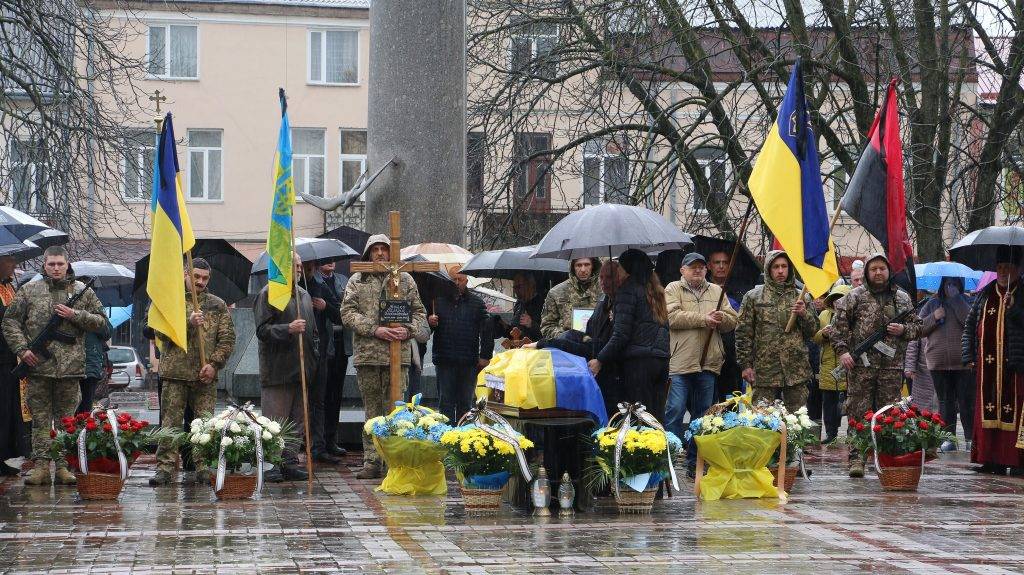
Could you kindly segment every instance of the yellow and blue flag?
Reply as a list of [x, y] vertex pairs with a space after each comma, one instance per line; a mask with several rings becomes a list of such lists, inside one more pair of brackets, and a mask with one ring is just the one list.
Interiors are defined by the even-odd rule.
[[748, 182], [751, 195], [765, 223], [789, 257], [809, 292], [815, 297], [823, 296], [839, 277], [834, 245], [830, 236], [830, 224], [826, 208], [815, 135], [811, 127], [804, 91], [799, 58], [792, 71], [784, 98], [778, 112], [777, 121], [769, 131]]
[[292, 143], [284, 90], [280, 88], [279, 93], [282, 118], [274, 164], [274, 193], [270, 225], [267, 242], [268, 266], [268, 303], [280, 310], [284, 310], [293, 295], [294, 268], [293, 257], [293, 207], [295, 203], [294, 181], [292, 171]]
[[181, 186], [174, 133], [171, 113], [167, 113], [159, 139], [157, 160], [154, 164], [154, 192], [151, 205], [152, 217], [152, 233], [149, 272], [147, 282], [147, 292], [152, 302], [149, 314], [149, 326], [165, 336], [182, 349], [187, 349], [187, 334], [183, 254], [191, 250], [195, 243], [195, 239], [185, 204]]

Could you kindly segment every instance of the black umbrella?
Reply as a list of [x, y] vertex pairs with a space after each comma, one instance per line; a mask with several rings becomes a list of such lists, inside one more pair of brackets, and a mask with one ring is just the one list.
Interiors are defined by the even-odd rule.
[[0, 226], [0, 256], [7, 257], [7, 256], [14, 257], [19, 263], [38, 256], [42, 254], [42, 249], [36, 243], [29, 241], [23, 241], [11, 232]]
[[56, 245], [64, 245], [69, 241], [69, 237], [67, 233], [51, 228], [41, 231], [29, 237], [27, 241], [31, 242], [43, 249]]
[[[94, 279], [93, 289], [102, 304], [106, 307], [124, 307], [132, 304], [133, 298], [133, 287], [135, 279], [135, 274], [123, 265], [107, 262], [85, 261], [72, 262], [71, 267], [77, 279], [82, 280], [89, 278]], [[37, 273], [24, 283], [42, 280], [42, 275]]]
[[37, 233], [52, 228], [41, 221], [10, 206], [0, 206], [0, 227], [7, 230], [21, 241], [26, 240]]
[[568, 275], [568, 266], [565, 260], [552, 258], [533, 258], [529, 257], [536, 251], [537, 245], [528, 246], [498, 250], [485, 251], [475, 255], [463, 266], [462, 272], [468, 275], [476, 277], [511, 279], [518, 273], [523, 272], [538, 272]]
[[[211, 239], [197, 239], [192, 251], [193, 258], [203, 258], [211, 265], [211, 276], [206, 290], [222, 299], [229, 305], [242, 300], [247, 294], [251, 262], [227, 241], [223, 239], [215, 238]], [[148, 280], [149, 254], [135, 262], [136, 279], [133, 290], [144, 290]]]
[[966, 265], [971, 268], [979, 271], [994, 270], [999, 262], [998, 253], [998, 246], [1024, 246], [1024, 228], [1013, 226], [991, 226], [970, 233], [954, 244], [949, 251], [951, 260]]
[[642, 207], [608, 203], [585, 208], [567, 215], [548, 232], [539, 244], [533, 258], [555, 258], [569, 260], [586, 257], [612, 257], [620, 255], [625, 250], [633, 248], [652, 253], [672, 249], [684, 249], [692, 243], [692, 236], [682, 231], [658, 213]]
[[[295, 250], [304, 263], [313, 263], [339, 260], [346, 258], [357, 257], [361, 255], [343, 242], [329, 238], [300, 238], [295, 238]], [[263, 251], [251, 267], [250, 274], [267, 273], [268, 259], [267, 252]]]
[[[318, 236], [318, 237], [335, 239], [341, 241], [361, 254], [364, 251], [366, 243], [371, 235], [364, 231], [348, 226], [340, 226]], [[346, 276], [352, 275], [349, 268], [349, 260], [340, 260], [337, 263], [335, 272]]]

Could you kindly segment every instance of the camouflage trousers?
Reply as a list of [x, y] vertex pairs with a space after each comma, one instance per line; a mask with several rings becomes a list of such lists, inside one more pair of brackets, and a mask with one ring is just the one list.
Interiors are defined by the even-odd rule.
[[[52, 440], [50, 436], [51, 425], [59, 427], [61, 418], [73, 415], [81, 397], [79, 384], [80, 378], [55, 378], [36, 376], [29, 376], [28, 380], [26, 402], [32, 414], [32, 433], [31, 437], [32, 459], [38, 462], [52, 458], [49, 452]], [[66, 467], [66, 463], [62, 457], [56, 460], [58, 468]]]
[[[364, 406], [366, 420], [379, 416], [387, 415], [395, 406], [389, 396], [390, 386], [390, 366], [364, 366], [356, 366], [357, 383]], [[373, 445], [372, 438], [364, 432], [362, 436], [364, 464], [381, 465], [381, 458]], [[408, 384], [408, 366], [403, 366], [401, 370], [400, 396], [404, 397], [405, 390]]]
[[[212, 415], [215, 406], [216, 396], [216, 385], [212, 383], [204, 383], [197, 381], [189, 381], [169, 379], [162, 379], [161, 411], [161, 427], [168, 429], [178, 429], [183, 420], [186, 407], [190, 404], [197, 417]], [[166, 439], [159, 444], [156, 456], [159, 470], [173, 472], [177, 465], [179, 450], [172, 440]], [[196, 459], [196, 468], [201, 470], [205, 467], [205, 463]]]
[[861, 419], [868, 410], [874, 410], [900, 400], [902, 387], [902, 371], [895, 369], [883, 369], [855, 366], [848, 378], [847, 399], [845, 405], [845, 411], [848, 419], [853, 417]]
[[774, 402], [777, 398], [782, 400], [787, 410], [791, 413], [806, 405], [809, 393], [806, 381], [795, 385], [780, 387], [761, 386], [753, 385], [752, 401], [756, 404], [762, 399], [770, 403]]

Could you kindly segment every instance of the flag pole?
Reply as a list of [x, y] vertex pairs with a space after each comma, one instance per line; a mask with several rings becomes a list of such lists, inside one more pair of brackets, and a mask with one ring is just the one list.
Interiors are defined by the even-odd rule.
[[[194, 313], [201, 313], [197, 292], [194, 282], [194, 273], [193, 260], [191, 250], [186, 252], [187, 271], [189, 279], [188, 284], [192, 300]], [[205, 342], [204, 325], [201, 323], [196, 326], [199, 338], [198, 340], [201, 363], [201, 369], [207, 365], [207, 357], [205, 349]]]
[[[841, 200], [840, 202], [840, 206], [836, 206], [830, 222], [828, 234], [829, 238], [831, 239], [832, 232], [836, 224], [841, 213]], [[797, 317], [796, 312], [792, 311], [784, 331], [787, 333], [791, 332], [795, 325]], [[805, 281], [796, 301], [802, 301], [807, 293], [807, 285]], [[770, 274], [770, 269], [765, 272]]]
[[[727, 270], [725, 282], [721, 287], [722, 288], [714, 311], [718, 311], [721, 307], [726, 297], [726, 286], [734, 269], [740, 246], [743, 240], [754, 205], [753, 199], [751, 197], [746, 212], [742, 221], [739, 233], [735, 241]], [[708, 328], [706, 332], [699, 364], [702, 370], [705, 362], [715, 328]]]
[[[300, 376], [303, 404], [306, 466], [307, 476], [307, 498], [311, 495], [313, 487], [313, 471], [311, 451], [311, 444], [312, 438], [310, 434], [308, 392], [306, 376], [304, 350], [305, 331], [298, 333]], [[303, 320], [301, 304], [298, 295], [298, 279], [293, 272], [293, 290], [297, 319]], [[293, 225], [291, 231], [291, 246], [294, 260], [295, 234]], [[304, 279], [304, 266], [300, 265], [300, 272]]]

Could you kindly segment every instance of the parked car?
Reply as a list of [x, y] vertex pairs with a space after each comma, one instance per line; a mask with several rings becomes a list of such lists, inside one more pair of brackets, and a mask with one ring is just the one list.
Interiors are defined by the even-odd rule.
[[127, 346], [111, 346], [107, 353], [108, 358], [112, 365], [112, 371], [109, 384], [113, 388], [139, 388], [144, 387], [148, 370], [137, 354], [134, 348]]

